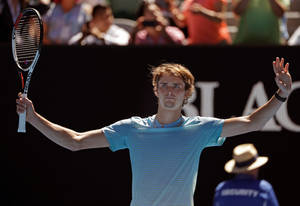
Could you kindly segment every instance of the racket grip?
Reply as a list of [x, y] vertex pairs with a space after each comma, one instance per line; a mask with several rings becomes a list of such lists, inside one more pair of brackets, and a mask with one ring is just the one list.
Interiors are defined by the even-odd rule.
[[[18, 130], [16, 130], [20, 133], [26, 133], [26, 108], [24, 112], [19, 114], [19, 119]], [[27, 96], [27, 94], [22, 94], [22, 98], [26, 98]]]

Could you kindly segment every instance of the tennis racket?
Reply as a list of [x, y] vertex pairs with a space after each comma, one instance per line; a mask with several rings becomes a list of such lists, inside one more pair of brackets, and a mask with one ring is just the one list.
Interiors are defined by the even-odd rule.
[[[21, 12], [16, 21], [13, 28], [12, 37], [12, 50], [14, 59], [18, 67], [18, 72], [21, 78], [22, 86], [22, 96], [23, 98], [27, 97], [29, 85], [31, 79], [32, 73], [37, 62], [39, 57], [42, 43], [43, 35], [43, 25], [40, 14], [36, 9], [30, 8], [26, 8]], [[26, 133], [26, 112], [19, 114], [19, 119], [18, 132]], [[24, 86], [24, 77], [27, 72], [26, 82]]]

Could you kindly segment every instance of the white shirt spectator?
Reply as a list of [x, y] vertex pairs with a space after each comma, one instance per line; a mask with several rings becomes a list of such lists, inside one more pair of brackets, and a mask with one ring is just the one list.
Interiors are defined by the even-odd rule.
[[109, 28], [106, 33], [101, 33], [98, 38], [97, 36], [93, 34], [89, 34], [85, 37], [83, 37], [83, 32], [78, 33], [71, 38], [68, 44], [71, 45], [77, 44], [84, 45], [118, 45], [123, 46], [128, 44], [129, 43], [130, 35], [127, 31], [118, 26], [113, 24]]

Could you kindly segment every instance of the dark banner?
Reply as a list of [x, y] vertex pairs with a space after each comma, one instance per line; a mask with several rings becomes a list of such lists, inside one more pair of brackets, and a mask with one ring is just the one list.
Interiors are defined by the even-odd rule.
[[[291, 200], [291, 188], [298, 177], [295, 164], [299, 155], [295, 146], [300, 130], [300, 119], [299, 100], [300, 94], [299, 47], [147, 47], [78, 47], [48, 46], [43, 48], [31, 80], [28, 97], [34, 102], [35, 110], [51, 121], [78, 131], [83, 131], [100, 128], [116, 121], [134, 116], [145, 117], [156, 113], [157, 102], [152, 90], [150, 68], [166, 62], [183, 64], [191, 70], [196, 80], [196, 90], [189, 103], [183, 108], [183, 113], [188, 116], [197, 115], [224, 118], [246, 115], [265, 103], [276, 91], [272, 61], [277, 57], [284, 57], [290, 64], [290, 70], [293, 80], [293, 91], [288, 100], [262, 130], [234, 137], [228, 138], [222, 147], [206, 148], [201, 155], [195, 199], [195, 205], [211, 205], [215, 187], [219, 182], [232, 177], [223, 170], [224, 164], [231, 158], [232, 148], [238, 144], [249, 142], [254, 143], [260, 154], [270, 157], [269, 163], [260, 170], [260, 177], [271, 182], [281, 205], [287, 205]], [[1, 152], [3, 179], [2, 186], [5, 205], [117, 205], [129, 205], [131, 194], [131, 170], [128, 150], [112, 152], [108, 149], [95, 149], [72, 152], [53, 143], [27, 123], [27, 134], [17, 134], [18, 117], [15, 111], [15, 101], [20, 84], [11, 52], [10, 45], [2, 45], [0, 49], [2, 74], [0, 75], [1, 87], [1, 104], [2, 116], [1, 121], [2, 135]]]

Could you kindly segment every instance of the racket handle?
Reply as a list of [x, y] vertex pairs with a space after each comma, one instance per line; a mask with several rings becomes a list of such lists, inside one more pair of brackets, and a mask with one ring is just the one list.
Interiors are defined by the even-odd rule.
[[[19, 118], [18, 131], [20, 133], [26, 133], [26, 108], [24, 112], [19, 114]], [[27, 96], [27, 94], [22, 94], [22, 98], [26, 98]]]

